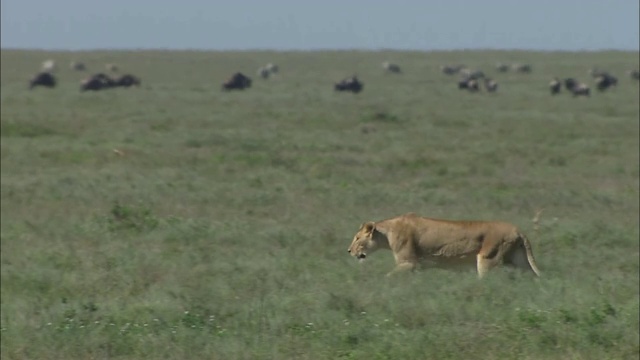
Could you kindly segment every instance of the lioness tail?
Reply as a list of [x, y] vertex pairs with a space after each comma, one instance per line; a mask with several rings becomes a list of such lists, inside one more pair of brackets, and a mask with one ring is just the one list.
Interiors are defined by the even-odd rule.
[[536, 275], [536, 276], [540, 276], [540, 271], [537, 266], [533, 254], [530, 241], [528, 239], [525, 235], [519, 233], [518, 236], [522, 239], [524, 247], [525, 247], [526, 255], [529, 264], [531, 268]]

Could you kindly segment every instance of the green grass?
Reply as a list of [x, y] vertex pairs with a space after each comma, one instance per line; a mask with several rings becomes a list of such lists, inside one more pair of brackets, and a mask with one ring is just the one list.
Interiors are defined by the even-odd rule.
[[[120, 52], [52, 53], [2, 50], [1, 57], [1, 350], [3, 359], [633, 359], [639, 358], [639, 86], [623, 73], [638, 66], [638, 53], [617, 52], [571, 53], [501, 52]], [[438, 218], [507, 220], [519, 225], [532, 241], [543, 278], [500, 270], [479, 282], [474, 274], [427, 270], [389, 280], [383, 276], [394, 267], [391, 252], [379, 252], [360, 265], [345, 252], [361, 222], [382, 219], [411, 211]], [[72, 58], [86, 62], [92, 74], [111, 61], [143, 79], [143, 87], [80, 94], [77, 83], [84, 75], [64, 68]], [[572, 76], [591, 83], [586, 71], [596, 65], [620, 77], [618, 88], [586, 98], [550, 97], [546, 84], [554, 76]], [[501, 83], [497, 94], [460, 92], [453, 78], [439, 73], [440, 64], [461, 63], [484, 70]], [[61, 66], [58, 88], [27, 91], [27, 81], [45, 58], [55, 58]], [[254, 78], [254, 87], [244, 92], [220, 92], [220, 83], [237, 70]], [[356, 72], [366, 86], [360, 95], [334, 93], [332, 83]], [[496, 61], [532, 63], [532, 74], [497, 74], [492, 67]], [[254, 71], [269, 61], [280, 65], [281, 73], [265, 82]], [[387, 59], [401, 64], [404, 75], [384, 74], [380, 64]], [[539, 231], [534, 232], [531, 217], [544, 207]]]

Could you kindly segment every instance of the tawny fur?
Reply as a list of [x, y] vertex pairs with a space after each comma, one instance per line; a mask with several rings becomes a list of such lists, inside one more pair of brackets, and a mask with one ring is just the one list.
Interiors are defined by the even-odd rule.
[[531, 271], [536, 275], [540, 274], [534, 259], [529, 240], [513, 224], [495, 221], [458, 221], [427, 218], [411, 213], [377, 222], [368, 222], [361, 225], [348, 250], [351, 255], [361, 260], [378, 249], [391, 249], [396, 261], [396, 268], [389, 275], [397, 272], [416, 269], [420, 264], [444, 268], [468, 268], [475, 265], [479, 277], [483, 277], [491, 268], [502, 265], [508, 265]]

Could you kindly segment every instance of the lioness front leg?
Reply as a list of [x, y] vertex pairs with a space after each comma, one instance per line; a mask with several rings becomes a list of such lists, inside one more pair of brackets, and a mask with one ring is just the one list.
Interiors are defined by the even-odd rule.
[[413, 271], [417, 268], [417, 264], [413, 262], [404, 262], [397, 264], [395, 268], [385, 276], [389, 277], [402, 272]]

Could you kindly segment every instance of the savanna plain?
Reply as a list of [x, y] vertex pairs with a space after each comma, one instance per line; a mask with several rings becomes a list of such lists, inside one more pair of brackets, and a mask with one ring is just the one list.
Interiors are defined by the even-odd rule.
[[[637, 52], [550, 53], [504, 51], [444, 52], [340, 51], [306, 52], [186, 52], [157, 51], [43, 52], [1, 50], [1, 350], [3, 359], [635, 359], [639, 358], [639, 85], [624, 73], [639, 66]], [[501, 268], [479, 281], [473, 269], [463, 273], [432, 269], [385, 278], [395, 264], [391, 252], [380, 250], [361, 264], [345, 252], [361, 222], [388, 218], [408, 212], [436, 218], [502, 220], [517, 224], [530, 239], [542, 277]], [[105, 63], [118, 63], [121, 72], [140, 76], [142, 87], [80, 93], [78, 82], [89, 74], [103, 72]], [[458, 91], [456, 78], [440, 73], [440, 65], [461, 63], [482, 70], [500, 83], [497, 93]], [[578, 78], [592, 86], [592, 97], [552, 96], [547, 85], [553, 76]], [[48, 57], [58, 61], [57, 88], [28, 90], [26, 83]], [[620, 79], [617, 87], [600, 94], [586, 71], [593, 66], [607, 70]], [[253, 78], [253, 86], [245, 91], [222, 92], [221, 83], [238, 70]], [[334, 92], [332, 83], [356, 73], [365, 86], [360, 94]], [[494, 63], [531, 63], [532, 73], [496, 73]], [[254, 72], [269, 61], [278, 64], [281, 72], [266, 81]], [[403, 74], [385, 73], [380, 64], [386, 60], [400, 64]], [[71, 71], [66, 65], [72, 60], [85, 61], [88, 72]], [[543, 209], [537, 227], [531, 220], [539, 209]]]

